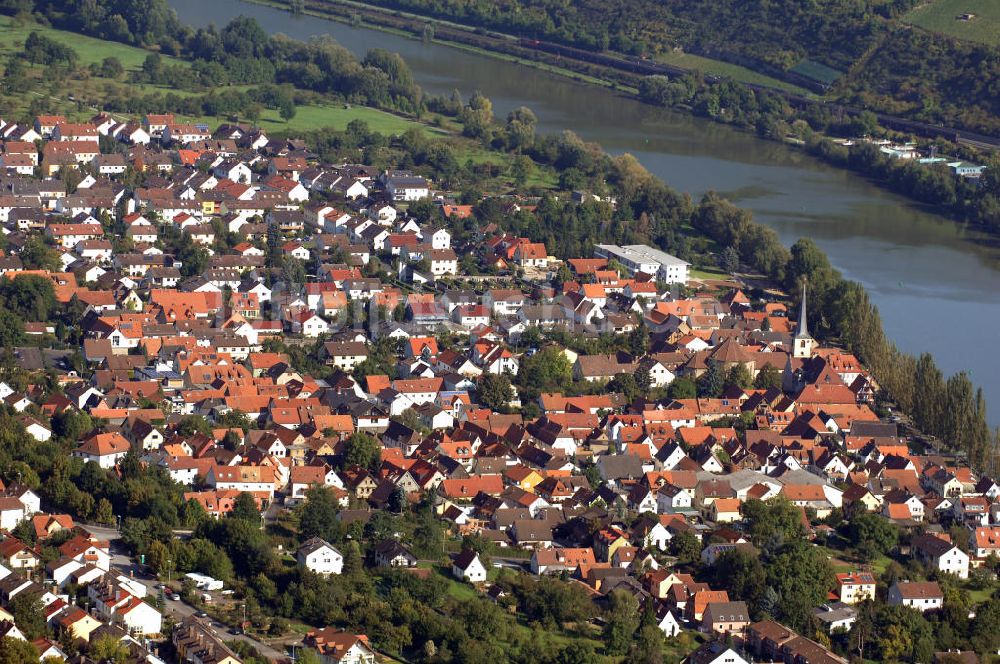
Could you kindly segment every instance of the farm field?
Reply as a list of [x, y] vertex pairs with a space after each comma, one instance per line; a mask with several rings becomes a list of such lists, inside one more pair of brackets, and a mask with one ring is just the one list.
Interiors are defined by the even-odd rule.
[[662, 63], [691, 70], [698, 70], [708, 74], [727, 77], [738, 82], [765, 86], [805, 95], [811, 94], [808, 90], [790, 83], [765, 75], [742, 66], [689, 53], [673, 52], [657, 54], [655, 60]]
[[[1000, 3], [995, 0], [932, 0], [915, 8], [903, 17], [903, 21], [933, 32], [941, 33], [961, 39], [983, 43], [995, 46], [1000, 45]], [[957, 20], [958, 16], [968, 13], [976, 15], [972, 20]]]

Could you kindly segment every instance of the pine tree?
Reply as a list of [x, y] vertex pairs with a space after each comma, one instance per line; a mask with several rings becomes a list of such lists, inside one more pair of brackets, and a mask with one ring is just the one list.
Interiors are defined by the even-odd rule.
[[739, 269], [739, 254], [731, 245], [722, 252], [720, 259], [720, 264], [723, 270], [731, 275]]
[[717, 361], [709, 360], [707, 372], [700, 377], [698, 384], [698, 395], [702, 397], [716, 398], [723, 392], [726, 377], [722, 367]]

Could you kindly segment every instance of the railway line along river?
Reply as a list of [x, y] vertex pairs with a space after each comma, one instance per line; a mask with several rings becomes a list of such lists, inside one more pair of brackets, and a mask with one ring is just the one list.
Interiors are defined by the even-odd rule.
[[863, 283], [880, 309], [887, 333], [901, 348], [914, 354], [930, 350], [945, 373], [967, 370], [975, 383], [983, 387], [990, 405], [990, 424], [1000, 425], [1000, 354], [989, 350], [1000, 326], [1000, 247], [850, 173], [827, 166], [790, 147], [760, 139], [711, 122], [643, 104], [608, 90], [521, 65], [447, 46], [310, 16], [294, 16], [287, 11], [236, 0], [169, 0], [182, 21], [200, 28], [212, 24], [220, 27], [241, 14], [256, 18], [267, 31], [302, 39], [326, 33], [359, 56], [376, 46], [400, 53], [410, 65], [416, 82], [430, 94], [449, 94], [456, 88], [466, 97], [477, 89], [490, 98], [498, 117], [523, 104], [536, 112], [540, 131], [570, 130], [614, 153], [629, 152], [670, 185], [695, 197], [713, 189], [753, 212], [755, 219], [774, 228], [787, 245], [802, 237], [813, 238], [845, 276]]

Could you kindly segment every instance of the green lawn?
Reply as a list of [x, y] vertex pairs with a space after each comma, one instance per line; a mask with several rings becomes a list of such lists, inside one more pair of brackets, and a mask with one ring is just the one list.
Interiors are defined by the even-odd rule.
[[[325, 128], [343, 130], [352, 120], [362, 120], [368, 123], [370, 130], [385, 135], [399, 135], [412, 128], [422, 129], [430, 134], [441, 135], [446, 132], [423, 124], [368, 107], [352, 105], [348, 108], [341, 104], [336, 105], [308, 106], [298, 107], [294, 118], [287, 122], [281, 119], [276, 109], [265, 109], [258, 124], [265, 130], [276, 131], [307, 131]], [[213, 127], [224, 120], [203, 115], [202, 117], [184, 119], [206, 123]]]
[[[29, 22], [18, 25], [13, 17], [0, 16], [0, 54], [19, 52], [25, 40], [32, 31], [36, 31], [73, 48], [77, 53], [82, 64], [100, 63], [105, 57], [117, 57], [126, 69], [139, 69], [149, 52], [143, 49], [115, 42], [102, 40], [70, 32], [59, 30]], [[184, 64], [183, 61], [164, 55], [164, 61], [171, 64]]]
[[470, 584], [458, 581], [451, 573], [450, 567], [440, 566], [433, 567], [435, 573], [448, 582], [448, 595], [459, 600], [468, 600], [478, 598], [479, 594], [474, 587]]
[[811, 94], [808, 90], [787, 82], [766, 75], [741, 66], [692, 54], [673, 51], [659, 54], [654, 57], [657, 61], [674, 66], [730, 78], [739, 82], [766, 86], [806, 95]]
[[718, 269], [707, 267], [702, 267], [700, 268], [691, 268], [689, 271], [691, 278], [700, 279], [726, 279], [732, 276]]
[[[961, 39], [994, 45], [1000, 45], [1000, 3], [995, 0], [929, 0], [911, 11], [903, 17], [904, 21], [933, 32], [941, 33]], [[975, 14], [974, 19], [967, 21], [956, 18], [967, 13]]]
[[969, 595], [971, 600], [974, 605], [978, 605], [991, 599], [993, 595], [993, 588], [987, 586], [987, 588], [975, 590], [969, 590]]
[[848, 551], [830, 546], [821, 546], [819, 547], [831, 560], [831, 565], [836, 573], [841, 573], [859, 570], [863, 568], [868, 569], [874, 574], [878, 576], [884, 573], [893, 559], [886, 555], [880, 555], [873, 560], [869, 562], [862, 561], [857, 559]]

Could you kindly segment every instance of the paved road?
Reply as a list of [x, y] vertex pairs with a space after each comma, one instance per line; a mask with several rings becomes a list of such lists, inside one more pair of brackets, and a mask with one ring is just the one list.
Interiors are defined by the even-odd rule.
[[[116, 529], [99, 526], [83, 525], [82, 527], [96, 537], [110, 542], [111, 550], [111, 564], [112, 568], [144, 585], [151, 596], [158, 596], [160, 591], [157, 587], [160, 582], [155, 578], [143, 574], [140, 566], [129, 557], [125, 548], [120, 542], [120, 534]], [[268, 644], [246, 635], [231, 635], [227, 626], [211, 618], [205, 619], [223, 640], [236, 640], [245, 642], [256, 648], [260, 655], [271, 661], [281, 661], [288, 657], [286, 651], [276, 649]], [[196, 613], [197, 609], [183, 602], [165, 598], [164, 613], [172, 615], [177, 622]]]

